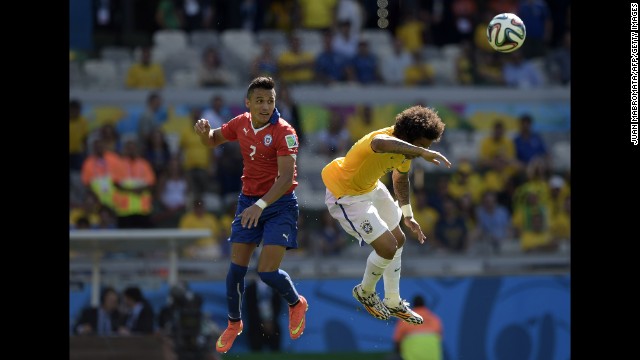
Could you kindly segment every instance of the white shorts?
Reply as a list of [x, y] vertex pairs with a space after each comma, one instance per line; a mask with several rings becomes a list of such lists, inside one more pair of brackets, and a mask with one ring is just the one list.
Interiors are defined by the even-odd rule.
[[378, 181], [376, 188], [372, 191], [365, 194], [354, 196], [346, 195], [337, 200], [328, 189], [326, 191], [325, 202], [332, 217], [339, 221], [340, 224], [345, 231], [359, 240], [361, 247], [365, 243], [369, 244], [382, 235], [385, 231], [395, 229], [399, 224], [402, 214], [401, 210], [387, 188], [382, 182]]

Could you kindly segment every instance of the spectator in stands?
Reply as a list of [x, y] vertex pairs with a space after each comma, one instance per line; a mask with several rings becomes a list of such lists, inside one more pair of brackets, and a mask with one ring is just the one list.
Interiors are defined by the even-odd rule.
[[424, 34], [427, 30], [427, 23], [419, 19], [418, 13], [408, 11], [403, 13], [401, 22], [395, 32], [395, 38], [401, 42], [403, 48], [410, 53], [421, 51], [424, 45]]
[[149, 137], [153, 130], [161, 127], [168, 119], [168, 113], [167, 109], [164, 105], [163, 99], [160, 93], [155, 91], [153, 91], [148, 94], [146, 99], [145, 108], [138, 121], [138, 131], [137, 131], [139, 142], [144, 145], [148, 143], [150, 139]]
[[516, 236], [520, 239], [520, 247], [523, 252], [549, 252], [556, 251], [558, 247], [558, 243], [552, 236], [550, 228], [549, 208], [540, 200], [539, 194], [533, 191], [529, 191], [524, 194], [524, 203], [520, 206], [515, 208], [512, 220], [516, 232]]
[[152, 216], [152, 221], [155, 227], [160, 228], [176, 228], [187, 207], [190, 190], [188, 186], [188, 181], [183, 171], [179, 158], [173, 156], [166, 165], [166, 171], [159, 175], [154, 198], [155, 202], [154, 207], [154, 212]]
[[431, 311], [426, 305], [424, 298], [420, 295], [415, 295], [412, 301], [414, 311], [421, 315], [424, 320], [422, 324], [416, 325], [407, 323], [403, 321], [397, 321], [393, 333], [394, 349], [397, 354], [401, 356], [402, 360], [443, 360], [443, 354], [442, 344], [443, 338], [443, 327], [442, 322], [439, 316]]
[[534, 193], [538, 196], [537, 200], [547, 208], [551, 207], [549, 183], [549, 178], [548, 174], [549, 170], [545, 163], [541, 159], [536, 158], [529, 163], [524, 172], [526, 179], [517, 186], [513, 195], [514, 211], [526, 204], [528, 193]]
[[421, 228], [427, 239], [433, 238], [435, 226], [440, 217], [439, 212], [429, 204], [429, 193], [423, 189], [415, 189], [414, 194], [411, 198], [411, 203], [414, 210], [414, 217], [421, 226]]
[[278, 57], [278, 72], [280, 75], [280, 81], [286, 82], [292, 85], [303, 84], [308, 84], [313, 82], [315, 77], [314, 75], [315, 57], [313, 53], [307, 51], [303, 51], [300, 38], [295, 35], [291, 35], [289, 39], [289, 48], [281, 53]]
[[519, 167], [518, 161], [517, 160], [515, 146], [513, 140], [506, 135], [505, 125], [502, 119], [496, 119], [493, 124], [491, 134], [485, 137], [480, 141], [478, 159], [478, 164], [481, 171], [483, 171], [494, 167], [494, 163], [498, 157], [499, 154], [503, 160], [508, 162], [510, 166]]
[[153, 61], [152, 57], [151, 46], [143, 46], [141, 49], [141, 56], [139, 61], [131, 64], [127, 72], [125, 86], [130, 89], [136, 89], [157, 90], [165, 88], [165, 72], [163, 66], [159, 63]]
[[378, 60], [377, 56], [370, 51], [369, 44], [366, 40], [360, 40], [357, 53], [351, 58], [350, 65], [347, 72], [349, 81], [357, 83], [361, 85], [368, 85], [380, 83], [382, 79], [379, 69]]
[[295, 17], [300, 19], [300, 27], [305, 29], [321, 31], [327, 30], [333, 26], [336, 13], [335, 8], [338, 0], [298, 0], [298, 9], [299, 13]]
[[505, 82], [504, 81], [502, 61], [499, 53], [492, 50], [491, 52], [477, 51], [475, 52], [476, 58], [476, 85], [485, 86], [483, 85], [492, 86], [504, 86]]
[[100, 202], [98, 198], [94, 192], [89, 191], [86, 192], [81, 206], [70, 209], [69, 220], [69, 224], [70, 228], [75, 228], [75, 225], [80, 218], [85, 218], [88, 222], [90, 227], [96, 227], [100, 220], [99, 211], [101, 206]]
[[247, 274], [244, 296], [246, 307], [247, 328], [249, 347], [252, 352], [259, 352], [264, 350], [268, 350], [272, 352], [281, 352], [281, 328], [280, 321], [283, 304], [283, 299], [275, 290], [259, 279], [256, 269], [250, 269]]
[[145, 149], [145, 159], [148, 161], [152, 168], [157, 179], [164, 174], [172, 157], [171, 151], [164, 132], [161, 128], [157, 128], [152, 130], [146, 144], [143, 148]]
[[82, 312], [73, 328], [74, 333], [78, 335], [90, 335], [107, 336], [116, 334], [121, 324], [122, 315], [119, 309], [119, 296], [116, 290], [112, 287], [107, 287], [101, 290], [99, 306], [95, 307], [93, 306], [85, 307]]
[[376, 115], [374, 110], [371, 105], [367, 103], [356, 105], [355, 113], [349, 116], [346, 123], [347, 124], [347, 128], [351, 137], [351, 142], [354, 143], [360, 139], [363, 136], [377, 129], [389, 126], [382, 117]]
[[515, 51], [508, 54], [503, 65], [503, 74], [506, 86], [520, 88], [538, 88], [543, 86], [543, 77], [544, 75], [540, 69], [536, 67], [532, 61], [525, 59], [523, 53], [519, 51]]
[[151, 215], [153, 208], [153, 189], [156, 183], [156, 178], [153, 170], [150, 164], [145, 158], [140, 155], [139, 147], [136, 141], [129, 140], [125, 142], [121, 156], [120, 165], [114, 175], [113, 179], [116, 189], [114, 196], [114, 209], [116, 213], [118, 222], [118, 228], [152, 228]]
[[543, 0], [522, 0], [519, 4], [517, 14], [526, 26], [527, 36], [526, 40], [523, 44], [521, 51], [516, 51], [516, 53], [522, 53], [525, 59], [529, 59], [544, 56], [552, 38], [553, 23], [547, 2]]
[[461, 50], [459, 54], [455, 59], [455, 63], [456, 79], [457, 84], [464, 86], [472, 86], [476, 83], [475, 76], [474, 52], [472, 43], [468, 40], [460, 43], [460, 48]]
[[348, 57], [335, 51], [332, 45], [333, 34], [330, 30], [323, 32], [323, 48], [317, 55], [315, 59], [315, 80], [324, 85], [330, 85], [334, 83], [344, 82], [347, 78], [347, 68], [349, 61]]
[[459, 164], [455, 172], [452, 173], [448, 186], [448, 195], [457, 201], [467, 195], [471, 196], [473, 203], [477, 204], [480, 200], [483, 188], [482, 176], [474, 169], [474, 167], [470, 161], [466, 159], [460, 159]]
[[123, 335], [145, 335], [152, 334], [155, 330], [155, 314], [151, 305], [144, 296], [141, 290], [138, 286], [129, 286], [123, 291], [124, 308], [126, 312], [123, 323], [118, 330], [118, 334]]
[[183, 257], [194, 259], [202, 259], [215, 260], [221, 258], [221, 248], [220, 231], [221, 227], [218, 218], [213, 214], [207, 211], [203, 199], [197, 197], [193, 203], [193, 207], [184, 214], [180, 219], [178, 229], [206, 229], [211, 231], [211, 236], [198, 239], [195, 243], [186, 247], [183, 252]]
[[315, 150], [320, 154], [332, 158], [345, 155], [351, 145], [351, 137], [340, 112], [331, 111], [329, 117], [329, 122], [328, 127], [317, 132], [316, 137], [316, 145]]
[[362, 6], [358, 0], [338, 0], [335, 8], [336, 14], [335, 18], [338, 23], [343, 22], [349, 22], [351, 25], [351, 29], [350, 29], [354, 36], [361, 33], [364, 23], [364, 18], [366, 15]]
[[82, 104], [80, 100], [76, 99], [72, 99], [69, 103], [69, 165], [70, 171], [80, 172], [84, 160], [87, 154], [86, 150], [87, 140], [89, 133], [89, 123], [85, 116], [82, 115]]
[[341, 21], [337, 23], [336, 31], [333, 35], [332, 40], [332, 49], [337, 53], [342, 55], [348, 59], [352, 59], [356, 54], [358, 50], [358, 45], [360, 41], [360, 34], [351, 31], [351, 23], [348, 21]]
[[237, 78], [233, 72], [224, 65], [217, 49], [213, 46], [209, 46], [203, 50], [202, 59], [197, 71], [198, 83], [200, 87], [209, 88], [209, 87], [232, 86], [237, 84]]
[[265, 76], [276, 77], [278, 69], [277, 59], [273, 51], [273, 44], [268, 40], [264, 40], [261, 45], [262, 49], [261, 53], [256, 56], [252, 61], [250, 73], [252, 77]]
[[156, 6], [155, 13], [154, 13], [156, 25], [158, 26], [158, 29], [165, 30], [177, 30], [182, 28], [183, 24], [182, 19], [181, 8], [176, 0], [159, 0]]
[[446, 253], [465, 253], [470, 243], [469, 236], [470, 231], [464, 218], [461, 216], [459, 207], [455, 199], [451, 198], [446, 198], [443, 204], [444, 212], [435, 225], [435, 237], [432, 243], [437, 250]]
[[209, 102], [209, 106], [204, 109], [202, 113], [202, 117], [208, 120], [212, 126], [220, 127], [225, 121], [233, 116], [231, 110], [225, 101], [222, 95], [216, 93], [211, 97]]
[[499, 253], [502, 245], [513, 238], [513, 231], [511, 223], [511, 215], [506, 207], [500, 205], [497, 201], [497, 196], [495, 192], [491, 191], [485, 191], [482, 196], [481, 203], [475, 207], [475, 215], [477, 222], [476, 230], [473, 235], [475, 239], [473, 242], [475, 245], [488, 247], [493, 253]]
[[278, 1], [270, 1], [268, 5], [268, 9], [266, 13], [265, 26], [267, 28], [281, 31], [285, 33], [291, 33], [292, 31], [299, 21], [298, 16], [292, 16], [292, 14], [296, 15], [299, 13], [297, 0], [282, 0]]
[[81, 172], [81, 178], [83, 185], [87, 187], [87, 192], [94, 192], [98, 198], [100, 203], [111, 208], [113, 207], [113, 198], [115, 190], [114, 179], [120, 165], [120, 158], [118, 154], [105, 149], [103, 140], [99, 137], [93, 140], [93, 152], [84, 160]]
[[516, 159], [524, 166], [528, 165], [533, 158], [541, 158], [548, 166], [550, 159], [546, 144], [541, 134], [533, 130], [533, 117], [529, 114], [524, 114], [519, 117], [520, 123], [519, 131], [516, 135], [513, 140], [516, 152]]
[[404, 79], [404, 84], [407, 86], [425, 86], [434, 84], [435, 78], [435, 71], [432, 65], [425, 61], [423, 58], [422, 52], [418, 51], [412, 52], [412, 61], [410, 65], [405, 68]]
[[207, 0], [180, 0], [178, 3], [182, 6], [178, 9], [181, 19], [181, 27], [186, 33], [190, 33], [195, 30], [210, 29], [213, 14], [212, 12], [211, 1]]
[[[194, 198], [201, 198], [208, 189], [211, 177], [213, 176], [213, 169], [212, 164], [213, 154], [211, 150], [202, 146], [198, 137], [195, 133], [192, 128], [185, 127], [181, 133], [179, 142], [180, 154], [185, 173], [189, 181], [189, 187]], [[193, 106], [190, 113], [191, 122], [194, 124], [202, 117], [202, 112], [200, 106]]]
[[98, 135], [103, 141], [106, 150], [117, 153], [121, 152], [121, 139], [120, 134], [117, 130], [115, 125], [111, 123], [106, 123], [98, 128]]
[[404, 46], [402, 42], [399, 38], [395, 37], [393, 40], [393, 52], [382, 59], [381, 66], [381, 73], [386, 85], [399, 86], [404, 85], [405, 75], [406, 68], [407, 68], [412, 64], [413, 60], [411, 53]]

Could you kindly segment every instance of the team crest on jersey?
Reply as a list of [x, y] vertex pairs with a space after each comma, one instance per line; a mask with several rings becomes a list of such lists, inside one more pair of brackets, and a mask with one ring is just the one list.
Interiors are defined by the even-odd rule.
[[373, 228], [369, 221], [367, 220], [366, 220], [360, 224], [360, 226], [366, 234], [371, 234], [373, 230]]
[[289, 134], [291, 135], [286, 135], [285, 138], [288, 148], [293, 148], [298, 147], [298, 143], [295, 135]]
[[263, 143], [265, 146], [269, 146], [272, 142], [272, 136], [269, 134], [268, 134], [264, 137], [263, 142]]

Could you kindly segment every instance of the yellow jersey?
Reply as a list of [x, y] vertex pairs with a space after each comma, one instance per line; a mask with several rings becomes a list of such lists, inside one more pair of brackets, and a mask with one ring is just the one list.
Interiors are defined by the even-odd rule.
[[411, 160], [406, 158], [403, 154], [391, 153], [375, 153], [371, 147], [371, 142], [374, 137], [380, 134], [392, 136], [394, 125], [371, 132], [364, 136], [354, 144], [344, 157], [336, 158], [324, 167], [321, 173], [322, 179], [328, 190], [337, 198], [347, 195], [361, 195], [373, 191], [376, 187], [379, 180], [386, 174], [395, 169], [404, 173], [410, 171]]

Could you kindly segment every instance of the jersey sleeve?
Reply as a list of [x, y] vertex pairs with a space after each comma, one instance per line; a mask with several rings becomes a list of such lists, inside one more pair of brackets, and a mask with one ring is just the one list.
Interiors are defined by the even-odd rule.
[[298, 153], [298, 148], [299, 144], [297, 135], [294, 128], [289, 125], [285, 125], [280, 132], [281, 136], [279, 136], [277, 144], [277, 155], [280, 156], [293, 155]]
[[240, 125], [240, 119], [241, 119], [243, 115], [239, 115], [229, 121], [225, 123], [221, 126], [221, 132], [225, 139], [229, 141], [236, 141], [237, 139], [237, 131]]

